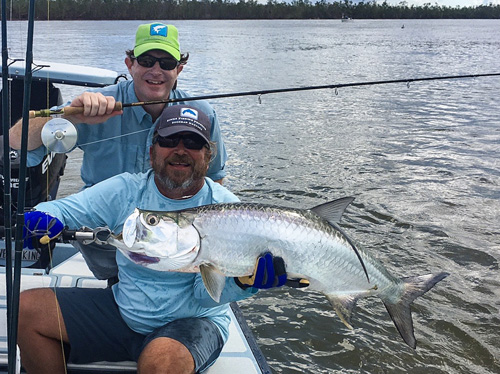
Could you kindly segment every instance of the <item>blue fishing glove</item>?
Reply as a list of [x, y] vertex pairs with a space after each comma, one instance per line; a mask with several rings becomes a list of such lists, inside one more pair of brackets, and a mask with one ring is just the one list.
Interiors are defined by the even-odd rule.
[[29, 211], [24, 214], [25, 223], [23, 229], [24, 248], [33, 249], [39, 249], [42, 245], [49, 244], [49, 242], [58, 237], [62, 232], [64, 226], [60, 220], [43, 212], [37, 211]]
[[266, 289], [276, 287], [280, 287], [284, 285], [297, 288], [307, 287], [310, 283], [304, 279], [292, 279], [288, 280], [287, 277], [285, 264], [282, 257], [275, 257], [270, 253], [268, 252], [258, 257], [256, 263], [253, 274], [249, 276], [239, 277], [235, 278], [236, 283], [243, 289], [250, 287], [261, 289]]

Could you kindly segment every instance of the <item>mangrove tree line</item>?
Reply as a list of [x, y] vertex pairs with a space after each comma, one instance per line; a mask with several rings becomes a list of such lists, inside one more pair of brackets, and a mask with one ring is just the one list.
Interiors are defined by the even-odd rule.
[[[421, 6], [409, 5], [405, 0], [396, 5], [390, 5], [386, 1], [379, 3], [375, 1], [359, 2], [355, 3], [349, 0], [329, 2], [325, 0], [314, 2], [306, 0], [296, 0], [289, 2], [270, 0], [265, 3], [260, 3], [254, 0], [241, 0], [237, 1], [221, 0], [55, 0], [43, 1], [36, 1], [36, 16], [37, 20], [154, 20], [209, 19], [340, 19], [343, 15], [357, 19], [427, 19], [460, 18], [470, 19], [475, 18], [500, 19], [500, 5], [488, 5], [464, 7], [451, 7], [428, 3]], [[27, 18], [28, 8], [28, 0], [13, 0], [9, 2], [7, 13], [12, 20], [23, 20]]]

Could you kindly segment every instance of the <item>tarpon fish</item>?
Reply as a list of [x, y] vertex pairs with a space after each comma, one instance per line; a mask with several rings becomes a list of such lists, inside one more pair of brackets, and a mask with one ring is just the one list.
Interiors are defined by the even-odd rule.
[[132, 261], [146, 267], [160, 271], [200, 272], [207, 291], [215, 301], [219, 301], [227, 278], [252, 275], [257, 257], [268, 251], [284, 259], [288, 278], [309, 279], [310, 285], [305, 289], [323, 292], [342, 321], [349, 329], [352, 311], [358, 299], [369, 296], [377, 296], [382, 300], [402, 338], [412, 348], [416, 347], [410, 304], [449, 274], [444, 272], [400, 279], [391, 275], [380, 262], [361, 249], [357, 248], [338, 225], [345, 208], [354, 200], [350, 196], [317, 206], [307, 211], [260, 204], [237, 203], [208, 205], [176, 212], [160, 212], [136, 210], [126, 221], [121, 235], [109, 241]]

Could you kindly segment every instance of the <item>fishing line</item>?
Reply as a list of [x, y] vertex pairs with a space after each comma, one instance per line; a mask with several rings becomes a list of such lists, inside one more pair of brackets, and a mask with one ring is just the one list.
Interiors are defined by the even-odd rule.
[[78, 144], [79, 147], [89, 145], [98, 143], [102, 142], [119, 138], [136, 134], [141, 133], [146, 131], [150, 131], [149, 127], [148, 129], [139, 130], [134, 132], [129, 133], [115, 136], [95, 141], [82, 144]]
[[[57, 300], [57, 282], [54, 282], [52, 289], [54, 293], [54, 300], [56, 307], [57, 320], [59, 333], [59, 339], [62, 359], [63, 363], [64, 373], [67, 374], [67, 365], [65, 352], [64, 347], [64, 343], [62, 331], [62, 322], [61, 318], [62, 314], [59, 304]], [[47, 169], [46, 192], [46, 201], [50, 200], [49, 199], [50, 189], [50, 174], [51, 170], [49, 166]], [[50, 105], [50, 91], [51, 85], [49, 79], [49, 72], [47, 72], [47, 107], [51, 106]], [[47, 248], [49, 255], [49, 259], [50, 269], [53, 265], [53, 252], [51, 248], [50, 244], [47, 244]], [[47, 21], [49, 21], [50, 9], [50, 1], [47, 1]], [[36, 66], [40, 68], [38, 69], [43, 69], [43, 65], [42, 67]]]
[[[67, 374], [67, 367], [62, 330], [62, 324], [61, 313], [59, 304], [57, 300], [57, 279], [51, 288], [54, 294], [54, 302], [56, 306], [57, 322], [59, 333], [59, 341], [61, 350], [61, 354], [64, 371], [65, 374]], [[47, 71], [46, 77], [47, 85], [46, 87], [47, 107], [50, 107], [51, 93], [50, 72]], [[50, 200], [49, 199], [50, 193], [50, 178], [51, 168], [47, 166], [46, 177], [46, 201]], [[49, 257], [49, 268], [53, 268], [53, 249], [50, 244], [47, 244], [47, 249]], [[51, 2], [47, 1], [47, 21], [50, 21], [50, 3]], [[48, 65], [39, 65], [35, 64], [33, 71], [41, 70]], [[46, 157], [51, 153], [47, 148]], [[44, 278], [42, 276], [42, 284]], [[41, 251], [40, 254], [41, 257]]]

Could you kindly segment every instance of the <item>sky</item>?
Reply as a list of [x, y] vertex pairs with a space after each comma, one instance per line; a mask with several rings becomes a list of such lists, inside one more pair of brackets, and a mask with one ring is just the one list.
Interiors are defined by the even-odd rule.
[[[424, 4], [429, 3], [432, 5], [437, 4], [440, 6], [449, 6], [454, 7], [458, 6], [463, 7], [485, 5], [491, 4], [496, 5], [500, 5], [500, 0], [436, 0], [406, 0], [408, 5], [412, 5], [420, 6]], [[397, 5], [403, 0], [387, 0], [387, 3]], [[384, 0], [377, 0], [377, 3], [380, 3]]]
[[[413, 5], [417, 6], [421, 6], [425, 4], [429, 4], [433, 5], [437, 4], [440, 6], [455, 7], [457, 6], [462, 7], [466, 7], [484, 5], [500, 5], [500, 0], [387, 0], [387, 3], [393, 5], [399, 5], [402, 1], [406, 1], [407, 5], [409, 6]], [[362, 1], [366, 2], [373, 1], [373, 0], [351, 0], [354, 4]], [[257, 0], [259, 3], [266, 4], [268, 0]], [[276, 0], [279, 2], [285, 1], [286, 2], [291, 2], [294, 0]], [[327, 0], [327, 2], [338, 1], [336, 2], [341, 2], [344, 0]], [[385, 0], [375, 0], [375, 1], [380, 4]], [[308, 0], [312, 3], [316, 2], [318, 0]]]
[[[408, 5], [414, 4], [415, 6], [426, 4], [424, 3], [437, 4], [441, 6], [453, 6], [451, 7], [460, 6], [460, 7], [469, 6], [487, 5], [491, 4], [496, 5], [500, 5], [500, 0], [440, 0], [436, 1], [426, 0], [407, 0]], [[400, 0], [388, 0], [388, 3], [393, 4], [399, 4]]]

